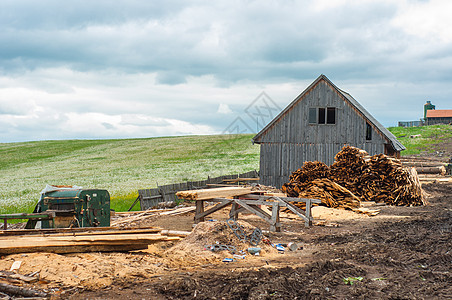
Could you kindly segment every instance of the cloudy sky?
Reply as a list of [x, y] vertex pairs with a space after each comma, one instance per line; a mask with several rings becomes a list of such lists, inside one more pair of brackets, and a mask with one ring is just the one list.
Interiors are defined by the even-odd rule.
[[41, 1], [1, 0], [0, 8], [0, 142], [86, 138], [118, 138], [221, 133], [239, 118], [251, 130], [259, 129], [245, 112], [263, 95], [270, 99], [273, 106], [282, 109], [320, 75], [324, 74], [340, 88], [348, 92], [385, 126], [395, 126], [398, 120], [417, 120], [422, 117], [425, 100], [431, 100], [437, 109], [452, 108], [452, 1], [444, 0], [419, 1], [397, 0], [237, 1], [140, 1], [136, 0], [94, 1]]

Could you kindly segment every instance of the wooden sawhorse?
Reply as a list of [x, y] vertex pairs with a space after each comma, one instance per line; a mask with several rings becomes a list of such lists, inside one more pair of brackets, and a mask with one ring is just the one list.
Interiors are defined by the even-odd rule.
[[[201, 200], [196, 200], [196, 211], [194, 219], [194, 224], [205, 221], [205, 217], [213, 213], [230, 205], [232, 206], [229, 216], [237, 221], [239, 212], [248, 211], [258, 216], [268, 223], [270, 224], [270, 231], [277, 232], [281, 232], [280, 216], [279, 218], [280, 207], [286, 207], [298, 216], [305, 221], [305, 226], [308, 227], [312, 225], [312, 220], [311, 211], [312, 203], [321, 203], [321, 200], [316, 199], [283, 197], [259, 195], [255, 194], [248, 194], [235, 199], [217, 198]], [[306, 208], [304, 211], [289, 202], [302, 202], [306, 203]], [[214, 207], [204, 210], [204, 205], [206, 201], [209, 202], [219, 202]], [[259, 207], [260, 205], [271, 206], [271, 215]]]

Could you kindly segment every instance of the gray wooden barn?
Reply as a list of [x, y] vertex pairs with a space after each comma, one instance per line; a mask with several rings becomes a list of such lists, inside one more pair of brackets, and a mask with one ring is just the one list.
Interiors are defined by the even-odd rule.
[[405, 148], [392, 134], [373, 117], [349, 94], [339, 89], [326, 76], [321, 75], [283, 110], [252, 139], [253, 143], [260, 144], [260, 184], [275, 186], [279, 188], [289, 180], [289, 175], [302, 166], [305, 161], [321, 161], [329, 165], [333, 164], [335, 154], [341, 150], [344, 145], [351, 145], [365, 150], [372, 155], [382, 153], [398, 157]]

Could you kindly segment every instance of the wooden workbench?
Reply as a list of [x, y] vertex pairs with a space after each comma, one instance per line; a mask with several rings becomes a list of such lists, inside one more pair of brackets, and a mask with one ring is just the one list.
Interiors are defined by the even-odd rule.
[[[311, 207], [313, 203], [321, 203], [321, 201], [317, 199], [284, 197], [259, 195], [255, 194], [246, 194], [246, 195], [235, 197], [235, 199], [219, 198], [196, 200], [196, 211], [194, 219], [194, 224], [205, 221], [205, 217], [219, 210], [231, 205], [230, 217], [236, 219], [237, 221], [239, 212], [247, 211], [258, 216], [268, 223], [270, 224], [270, 231], [277, 232], [281, 232], [280, 216], [279, 218], [280, 207], [286, 207], [298, 216], [305, 221], [305, 226], [308, 227], [312, 225]], [[302, 202], [306, 203], [306, 208], [304, 211], [289, 202]], [[218, 202], [215, 206], [205, 210], [204, 208], [206, 200], [208, 202]], [[262, 209], [261, 208], [262, 205], [271, 207], [271, 215]]]

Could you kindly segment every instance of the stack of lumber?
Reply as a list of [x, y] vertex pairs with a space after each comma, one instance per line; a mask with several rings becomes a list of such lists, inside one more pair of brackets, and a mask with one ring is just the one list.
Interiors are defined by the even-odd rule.
[[45, 252], [64, 253], [87, 252], [94, 252], [129, 251], [134, 250], [147, 249], [149, 244], [164, 241], [178, 240], [180, 238], [164, 236], [160, 234], [161, 228], [146, 228], [127, 230], [117, 230], [119, 229], [108, 230], [91, 228], [89, 231], [85, 231], [65, 229], [61, 231], [57, 230], [50, 234], [46, 231], [40, 234], [40, 230], [29, 231], [25, 234], [19, 235], [13, 231], [2, 231], [0, 235], [0, 255], [30, 252]]
[[322, 162], [316, 161], [312, 162], [308, 161], [303, 164], [301, 168], [293, 172], [289, 177], [290, 181], [282, 186], [282, 190], [287, 196], [292, 197], [299, 197], [300, 191], [306, 190], [312, 186], [312, 182], [317, 179], [322, 178], [327, 178], [329, 174], [329, 167]]
[[362, 193], [361, 197], [367, 201], [373, 201], [379, 203], [383, 202], [389, 205], [410, 206], [427, 205], [415, 167], [407, 168], [402, 167], [402, 163], [398, 159], [392, 158], [382, 154], [372, 156], [370, 160], [367, 168], [360, 178], [362, 185]]
[[190, 200], [207, 200], [217, 198], [224, 198], [238, 196], [248, 194], [252, 191], [252, 187], [223, 187], [219, 188], [204, 189], [194, 190], [180, 191], [175, 194], [181, 199]]

